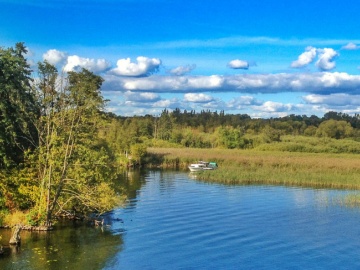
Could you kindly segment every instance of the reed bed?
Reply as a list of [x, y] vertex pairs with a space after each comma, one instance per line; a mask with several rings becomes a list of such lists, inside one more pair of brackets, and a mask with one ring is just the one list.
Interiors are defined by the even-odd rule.
[[219, 169], [212, 171], [205, 171], [198, 174], [196, 179], [212, 182], [216, 182], [226, 184], [270, 184], [322, 188], [353, 189], [360, 190], [360, 155], [352, 154], [303, 153], [272, 151], [238, 150], [218, 149], [160, 148], [150, 148], [148, 150], [151, 155], [161, 157], [161, 166], [166, 167], [173, 167], [187, 169], [188, 164], [201, 160], [214, 161], [219, 164]]

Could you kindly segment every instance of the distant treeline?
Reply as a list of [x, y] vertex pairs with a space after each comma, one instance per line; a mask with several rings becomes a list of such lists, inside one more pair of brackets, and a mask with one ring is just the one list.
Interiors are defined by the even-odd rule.
[[150, 146], [175, 146], [205, 148], [212, 148], [216, 147], [227, 148], [249, 149], [274, 142], [281, 142], [285, 136], [301, 136], [319, 138], [338, 139], [349, 139], [355, 141], [360, 140], [360, 115], [356, 114], [353, 116], [343, 113], [331, 111], [320, 117], [313, 115], [309, 116], [305, 115], [292, 115], [276, 118], [262, 119], [252, 118], [246, 114], [227, 114], [223, 111], [218, 112], [205, 111], [197, 112], [177, 109], [171, 111], [164, 109], [159, 117], [150, 115], [140, 116], [126, 117], [109, 114], [110, 118], [116, 119], [117, 127], [113, 126], [122, 137], [117, 146], [126, 151], [130, 151], [130, 145], [144, 143]]

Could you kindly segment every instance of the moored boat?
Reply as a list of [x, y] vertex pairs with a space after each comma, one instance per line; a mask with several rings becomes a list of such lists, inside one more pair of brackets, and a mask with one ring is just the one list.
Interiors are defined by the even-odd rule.
[[217, 168], [218, 166], [216, 162], [211, 162], [199, 161], [198, 163], [190, 164], [188, 167], [191, 172], [194, 172], [206, 170], [213, 170]]

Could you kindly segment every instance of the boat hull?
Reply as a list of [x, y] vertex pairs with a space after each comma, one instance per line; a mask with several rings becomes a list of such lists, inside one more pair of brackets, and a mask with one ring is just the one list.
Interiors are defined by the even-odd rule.
[[190, 166], [188, 167], [191, 172], [195, 172], [202, 171], [205, 169], [202, 167], [194, 167]]

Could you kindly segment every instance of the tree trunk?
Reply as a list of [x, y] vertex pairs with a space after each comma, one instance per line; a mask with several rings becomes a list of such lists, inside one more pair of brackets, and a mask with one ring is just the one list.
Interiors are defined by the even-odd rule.
[[14, 230], [9, 242], [10, 245], [19, 245], [21, 241], [20, 235], [21, 227], [20, 225], [16, 225], [14, 228]]

